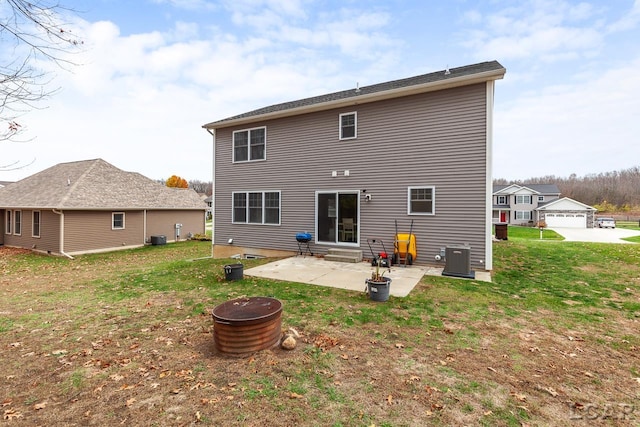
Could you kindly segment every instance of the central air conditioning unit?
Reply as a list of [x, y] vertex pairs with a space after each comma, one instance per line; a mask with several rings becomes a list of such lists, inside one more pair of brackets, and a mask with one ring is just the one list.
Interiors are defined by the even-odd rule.
[[152, 245], [165, 245], [166, 243], [166, 236], [164, 235], [152, 235], [150, 241]]
[[443, 276], [461, 277], [475, 279], [475, 272], [471, 270], [470, 261], [470, 246], [460, 245], [452, 245], [446, 247], [445, 256], [446, 263], [442, 273]]

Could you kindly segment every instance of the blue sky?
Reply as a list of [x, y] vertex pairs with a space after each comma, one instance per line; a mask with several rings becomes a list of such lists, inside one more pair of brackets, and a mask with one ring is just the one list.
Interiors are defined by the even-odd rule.
[[64, 70], [43, 64], [53, 75], [52, 87], [60, 87], [59, 93], [20, 118], [26, 143], [4, 143], [0, 165], [18, 161], [31, 164], [18, 170], [0, 172], [0, 180], [18, 180], [61, 162], [101, 158], [122, 169], [139, 172], [152, 179], [165, 179], [174, 174], [189, 180], [211, 180], [211, 136], [200, 127], [209, 122], [268, 105], [479, 62], [497, 60], [508, 70], [505, 78], [496, 83], [493, 156], [493, 178], [521, 179], [550, 175], [565, 177], [618, 170], [640, 166], [640, 0], [581, 1], [533, 1], [397, 0], [380, 1], [234, 0], [60, 0], [61, 4], [78, 12], [67, 17], [70, 29], [84, 40], [83, 50], [71, 58], [80, 65]]

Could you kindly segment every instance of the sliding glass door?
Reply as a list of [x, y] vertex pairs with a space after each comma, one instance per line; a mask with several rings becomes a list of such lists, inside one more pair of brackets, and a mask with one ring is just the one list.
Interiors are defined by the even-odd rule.
[[345, 244], [358, 244], [359, 196], [359, 191], [348, 191], [344, 192], [318, 192], [316, 200], [317, 218], [317, 230], [318, 242]]

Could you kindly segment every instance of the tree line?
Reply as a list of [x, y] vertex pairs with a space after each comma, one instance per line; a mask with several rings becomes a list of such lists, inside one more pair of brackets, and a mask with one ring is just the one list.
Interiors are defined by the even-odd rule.
[[523, 185], [528, 184], [556, 184], [561, 192], [561, 197], [567, 197], [594, 207], [603, 212], [640, 212], [640, 165], [617, 171], [586, 175], [582, 177], [572, 174], [568, 177], [560, 177], [551, 175], [519, 181], [509, 181], [502, 178], [494, 180], [494, 184], [506, 185], [511, 184]]

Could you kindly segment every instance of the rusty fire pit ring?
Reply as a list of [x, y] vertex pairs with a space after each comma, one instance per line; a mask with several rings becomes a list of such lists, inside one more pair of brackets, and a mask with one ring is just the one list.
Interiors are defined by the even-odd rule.
[[244, 297], [227, 301], [215, 307], [212, 312], [214, 323], [214, 341], [216, 349], [220, 352], [235, 355], [243, 355], [273, 347], [278, 344], [281, 334], [281, 326], [282, 302], [274, 298], [266, 297]]

